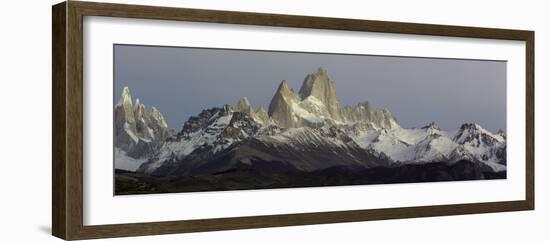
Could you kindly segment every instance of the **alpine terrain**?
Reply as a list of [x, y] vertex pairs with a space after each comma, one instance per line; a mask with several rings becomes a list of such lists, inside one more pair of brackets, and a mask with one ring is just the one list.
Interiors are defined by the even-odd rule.
[[133, 104], [128, 87], [124, 88], [121, 99], [115, 107], [115, 194], [128, 194], [299, 187], [445, 181], [496, 179], [506, 178], [506, 136], [504, 132], [492, 133], [476, 123], [466, 123], [453, 130], [442, 130], [433, 122], [418, 128], [402, 128], [388, 109], [373, 109], [368, 102], [361, 102], [353, 106], [342, 106], [336, 94], [335, 84], [325, 69], [320, 68], [315, 72], [306, 76], [300, 89], [296, 93], [284, 79], [275, 92], [268, 106], [259, 105], [256, 110], [245, 96], [232, 105], [228, 104], [207, 109], [188, 119], [179, 131], [172, 131], [166, 123], [162, 114], [153, 106], [150, 111], [137, 99]]

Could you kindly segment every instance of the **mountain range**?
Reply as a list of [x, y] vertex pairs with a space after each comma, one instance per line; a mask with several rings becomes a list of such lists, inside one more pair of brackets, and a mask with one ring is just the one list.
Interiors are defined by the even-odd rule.
[[[298, 93], [290, 88], [287, 81], [283, 80], [275, 92], [267, 109], [261, 104], [255, 111], [247, 97], [243, 97], [233, 105], [228, 104], [203, 110], [195, 116], [190, 117], [178, 132], [169, 129], [162, 114], [154, 107], [149, 111], [137, 99], [133, 105], [129, 88], [125, 87], [119, 102], [115, 107], [115, 165], [121, 175], [131, 175], [134, 179], [147, 184], [149, 192], [164, 192], [312, 186], [431, 181], [505, 178], [506, 168], [506, 136], [504, 132], [492, 133], [475, 123], [466, 123], [454, 130], [443, 131], [433, 122], [419, 128], [403, 128], [388, 109], [374, 110], [368, 102], [361, 102], [353, 106], [342, 106], [336, 94], [335, 84], [324, 67], [315, 72], [307, 75]], [[133, 193], [132, 185], [126, 183], [123, 193]], [[238, 184], [226, 184], [229, 177]]]

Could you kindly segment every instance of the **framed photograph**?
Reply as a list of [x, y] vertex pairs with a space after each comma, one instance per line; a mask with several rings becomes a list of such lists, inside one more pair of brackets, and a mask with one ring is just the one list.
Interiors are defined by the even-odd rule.
[[465, 214], [534, 210], [534, 32], [530, 31], [317, 17], [68, 1], [53, 6], [53, 219], [53, 235], [69, 240], [331, 223]]

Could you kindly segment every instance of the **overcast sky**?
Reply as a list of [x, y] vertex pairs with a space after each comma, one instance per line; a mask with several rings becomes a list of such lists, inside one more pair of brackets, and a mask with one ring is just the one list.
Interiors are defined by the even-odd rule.
[[475, 122], [492, 131], [506, 128], [506, 62], [445, 59], [306, 53], [212, 49], [115, 45], [115, 94], [114, 103], [117, 103], [124, 86], [128, 86], [134, 99], [138, 98], [149, 108], [154, 105], [162, 112], [171, 128], [179, 129], [190, 116], [198, 114], [201, 110], [225, 104], [234, 104], [243, 96], [247, 96], [255, 110], [261, 102], [267, 107], [280, 82], [284, 79], [288, 80], [291, 87], [298, 91], [306, 75], [316, 71], [318, 67], [324, 67], [335, 84], [337, 94], [342, 105], [353, 105], [361, 101], [368, 101], [376, 108], [386, 108], [392, 112], [402, 127], [421, 127], [434, 120], [442, 129], [448, 130], [458, 128], [462, 123]]

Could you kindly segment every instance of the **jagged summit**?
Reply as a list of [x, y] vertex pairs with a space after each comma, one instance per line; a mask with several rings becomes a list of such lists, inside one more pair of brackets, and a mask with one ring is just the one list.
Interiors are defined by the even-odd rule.
[[431, 122], [425, 126], [424, 126], [420, 129], [430, 129], [441, 130], [439, 126], [434, 122], [433, 121]]
[[121, 97], [117, 105], [122, 107], [124, 111], [124, 117], [127, 121], [132, 123], [135, 122], [133, 114], [133, 109], [134, 109], [131, 95], [130, 91], [128, 87], [124, 87], [122, 93]]
[[503, 136], [498, 134], [494, 134], [480, 126], [479, 124], [475, 123], [467, 123], [462, 125], [453, 138], [453, 140], [461, 144], [470, 143], [478, 146], [484, 143], [488, 143], [491, 144], [495, 142], [503, 143], [507, 140]]
[[331, 116], [331, 118], [338, 121], [342, 121], [341, 110], [334, 83], [328, 76], [328, 71], [321, 67], [315, 73], [309, 74], [306, 76], [300, 89], [299, 94], [302, 100], [303, 100], [310, 96], [314, 96], [323, 103], [326, 107]]
[[271, 124], [271, 120], [263, 104], [260, 104], [258, 109], [255, 114], [256, 119], [263, 125], [267, 125]]
[[152, 107], [151, 111], [147, 111], [146, 106], [137, 98], [133, 104], [129, 87], [123, 87], [121, 98], [116, 106], [114, 111], [115, 119], [115, 147], [120, 149], [129, 156], [136, 158], [142, 157], [157, 145], [163, 142], [170, 135], [170, 131], [163, 115], [157, 108]]
[[130, 87], [124, 86], [123, 89], [121, 97], [118, 103], [118, 105], [129, 104], [127, 105], [132, 105], [132, 99], [131, 94], [129, 88]]
[[318, 126], [324, 123], [334, 124], [361, 123], [374, 127], [381, 128], [400, 128], [394, 116], [388, 110], [384, 109], [373, 111], [368, 102], [361, 102], [354, 106], [341, 107], [336, 91], [334, 82], [329, 78], [327, 69], [320, 67], [316, 72], [309, 74], [305, 77], [299, 92], [295, 93], [289, 85], [287, 80], [283, 80], [280, 84], [271, 101], [269, 106], [268, 115], [277, 125], [286, 128], [305, 126]]
[[286, 98], [290, 99], [294, 99], [298, 97], [297, 96], [293, 89], [289, 87], [288, 81], [286, 80], [282, 80], [277, 90], [276, 95], [282, 95], [280, 96]]
[[245, 96], [238, 101], [236, 105], [232, 110], [233, 111], [243, 113], [247, 115], [253, 119], [253, 120], [262, 125], [265, 126], [272, 124], [271, 119], [266, 111], [264, 106], [261, 103], [257, 111], [255, 112], [247, 97]]
[[293, 118], [292, 108], [294, 103], [298, 101], [297, 95], [289, 88], [287, 80], [283, 80], [280, 84], [271, 101], [269, 106], [269, 110], [268, 114], [275, 122], [283, 127], [294, 127], [296, 126], [295, 122]]
[[282, 91], [286, 92], [287, 91], [291, 91], [287, 80], [285, 79], [286, 80], [282, 80], [278, 87], [277, 92], [282, 92]]
[[264, 112], [267, 114], [267, 112], [264, 105], [262, 104], [260, 104], [258, 108], [257, 113]]
[[249, 101], [247, 97], [245, 96], [239, 100], [236, 106], [236, 111], [247, 111], [251, 106]]
[[168, 128], [168, 124], [166, 122], [164, 117], [160, 111], [154, 106], [152, 106], [151, 109], [151, 114], [152, 118], [158, 122], [160, 126], [167, 129]]
[[245, 96], [239, 100], [236, 105], [233, 111], [240, 112], [247, 114], [252, 117], [254, 117], [255, 112], [254, 112], [252, 107], [247, 97]]

